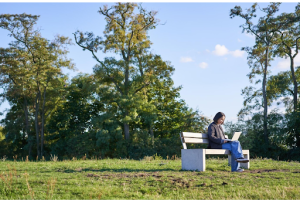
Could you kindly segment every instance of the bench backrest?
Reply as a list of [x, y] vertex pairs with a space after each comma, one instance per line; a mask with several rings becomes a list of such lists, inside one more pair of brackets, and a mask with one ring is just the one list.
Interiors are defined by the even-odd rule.
[[[181, 132], [180, 135], [181, 141], [184, 149], [187, 149], [186, 143], [193, 143], [204, 144], [208, 144], [208, 134], [204, 133], [199, 133], [185, 132]], [[227, 137], [228, 138], [226, 134], [225, 137]]]

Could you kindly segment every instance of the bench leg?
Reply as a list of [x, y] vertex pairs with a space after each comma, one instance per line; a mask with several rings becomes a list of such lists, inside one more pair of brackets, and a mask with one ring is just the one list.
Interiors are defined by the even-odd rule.
[[228, 166], [231, 166], [231, 154], [228, 154]]
[[205, 171], [206, 166], [205, 161], [206, 163], [205, 156], [205, 149], [181, 149], [181, 156], [182, 166], [182, 170], [192, 170]]
[[247, 163], [240, 163], [240, 167], [247, 169], [250, 169], [250, 153], [246, 154], [244, 154], [244, 158], [249, 159], [249, 162]]

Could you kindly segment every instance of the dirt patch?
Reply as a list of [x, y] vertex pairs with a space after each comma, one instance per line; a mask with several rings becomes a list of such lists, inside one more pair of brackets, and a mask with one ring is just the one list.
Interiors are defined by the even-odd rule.
[[[87, 174], [87, 177], [100, 177], [105, 179], [118, 178], [142, 178], [153, 177], [157, 179], [159, 179], [163, 177], [164, 176], [157, 173], [159, 172], [149, 172], [151, 173], [146, 172], [144, 173], [121, 173], [103, 174]], [[169, 176], [167, 177], [171, 177], [173, 176]]]
[[[88, 177], [93, 177], [105, 179], [119, 179], [121, 178], [129, 180], [132, 178], [143, 178], [152, 177], [155, 179], [149, 181], [151, 185], [152, 184], [161, 182], [168, 182], [177, 187], [183, 187], [188, 188], [192, 186], [195, 181], [194, 179], [184, 179], [180, 177], [175, 177], [170, 175], [166, 176], [163, 175], [158, 173], [159, 172], [145, 172], [143, 173], [122, 173], [102, 174], [95, 174], [89, 173], [85, 176]], [[126, 183], [122, 182], [121, 185], [125, 185]], [[166, 179], [163, 178], [165, 177]]]
[[101, 177], [99, 175], [95, 174], [89, 174], [91, 173], [87, 174], [87, 177]]
[[290, 170], [286, 169], [258, 169], [254, 170], [247, 170], [242, 173], [263, 173], [278, 172], [290, 172]]
[[[214, 187], [216, 185], [216, 186], [220, 184], [216, 184], [215, 185], [211, 183], [212, 184], [201, 183], [203, 184], [197, 185], [194, 186], [199, 187]], [[224, 185], [222, 186], [228, 185], [228, 183], [223, 181], [220, 185]]]
[[172, 180], [171, 178], [171, 183], [175, 186], [184, 187], [189, 188], [191, 185], [191, 181], [195, 181], [192, 179], [189, 181], [187, 181], [181, 178], [173, 178]]
[[284, 179], [281, 177], [276, 177], [272, 176], [269, 178], [278, 179]]

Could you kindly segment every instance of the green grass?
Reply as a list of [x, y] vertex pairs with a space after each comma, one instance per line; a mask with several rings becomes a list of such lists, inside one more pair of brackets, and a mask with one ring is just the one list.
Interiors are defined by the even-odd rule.
[[181, 171], [181, 160], [152, 160], [148, 157], [141, 161], [122, 159], [88, 160], [66, 161], [60, 161], [56, 162], [50, 161], [29, 162], [19, 161], [0, 161], [0, 199], [101, 199], [173, 199], [300, 199], [300, 162], [295, 162], [276, 161], [268, 159], [255, 159], [251, 160], [251, 169], [241, 173], [232, 173], [227, 165], [227, 159], [208, 159], [206, 164], [207, 168], [205, 172]]

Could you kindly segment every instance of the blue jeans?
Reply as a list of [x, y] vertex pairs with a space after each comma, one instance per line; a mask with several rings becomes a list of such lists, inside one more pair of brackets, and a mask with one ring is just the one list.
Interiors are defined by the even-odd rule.
[[231, 153], [231, 171], [237, 171], [239, 167], [239, 163], [235, 160], [238, 158], [243, 158], [242, 148], [239, 141], [231, 141], [233, 142], [229, 142], [222, 144], [222, 149], [226, 149], [230, 151]]

